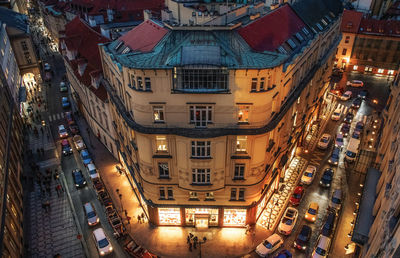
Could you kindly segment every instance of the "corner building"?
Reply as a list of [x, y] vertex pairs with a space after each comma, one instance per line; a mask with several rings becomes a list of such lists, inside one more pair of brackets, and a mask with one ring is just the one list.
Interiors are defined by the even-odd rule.
[[325, 100], [336, 48], [340, 39], [339, 29], [342, 10], [340, 1], [306, 0], [297, 5], [286, 4], [263, 15], [252, 15], [252, 9], [258, 6], [245, 6], [240, 12], [230, 11], [229, 24], [205, 25], [184, 25], [173, 22], [174, 13], [170, 13], [169, 20], [159, 21], [147, 20], [114, 42], [101, 44], [100, 49], [104, 74], [104, 83], [109, 94], [120, 160], [130, 173], [129, 178], [138, 198], [149, 221], [157, 225], [174, 225], [204, 227], [241, 227], [247, 224], [262, 223], [259, 218], [273, 192], [279, 185], [280, 178], [284, 176], [286, 164], [291, 160], [310, 126], [329, 107]]

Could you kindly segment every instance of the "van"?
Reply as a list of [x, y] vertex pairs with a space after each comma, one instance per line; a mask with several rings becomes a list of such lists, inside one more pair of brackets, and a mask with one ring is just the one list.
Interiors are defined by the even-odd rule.
[[87, 165], [87, 169], [91, 179], [93, 180], [94, 179], [99, 178], [99, 175], [95, 166], [93, 163], [90, 163]]
[[112, 252], [113, 250], [113, 248], [111, 244], [106, 236], [104, 231], [103, 228], [98, 228], [93, 231], [93, 237], [95, 241], [97, 249], [101, 257]]
[[319, 235], [316, 247], [314, 249], [311, 257], [314, 258], [318, 258], [327, 257], [328, 255], [331, 243], [331, 239], [328, 237], [321, 235]]
[[351, 138], [347, 147], [347, 149], [345, 155], [345, 159], [350, 162], [353, 162], [356, 158], [358, 151], [358, 150], [360, 144], [360, 140], [355, 138]]
[[97, 215], [92, 203], [89, 202], [84, 204], [84, 209], [85, 213], [88, 223], [89, 226], [93, 226], [99, 223], [99, 217]]
[[329, 203], [329, 208], [333, 210], [337, 213], [340, 211], [342, 202], [342, 191], [341, 189], [337, 189], [333, 191], [331, 199]]

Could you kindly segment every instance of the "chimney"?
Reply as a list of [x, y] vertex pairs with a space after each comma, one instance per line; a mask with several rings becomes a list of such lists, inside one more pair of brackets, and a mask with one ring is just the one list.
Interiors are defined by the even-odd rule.
[[85, 69], [87, 65], [87, 63], [85, 59], [82, 58], [78, 60], [78, 73], [81, 75], [79, 76], [83, 76]]
[[144, 20], [145, 21], [146, 21], [152, 18], [152, 15], [150, 10], [143, 10]]

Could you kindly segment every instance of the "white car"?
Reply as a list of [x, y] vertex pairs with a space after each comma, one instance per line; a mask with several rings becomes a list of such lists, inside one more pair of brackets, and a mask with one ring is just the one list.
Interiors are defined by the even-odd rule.
[[353, 81], [348, 81], [347, 84], [348, 86], [357, 87], [363, 87], [364, 85], [364, 83], [362, 81], [358, 80], [351, 80]]
[[329, 251], [331, 243], [331, 239], [328, 237], [321, 235], [320, 235], [318, 239], [317, 244], [313, 252], [311, 257], [314, 258], [323, 258], [328, 256]]
[[113, 250], [113, 248], [111, 244], [106, 236], [104, 231], [102, 227], [95, 229], [93, 232], [93, 237], [96, 243], [96, 246], [101, 256], [103, 256], [112, 252]]
[[59, 137], [61, 138], [65, 138], [68, 137], [68, 133], [64, 126], [65, 125], [59, 125], [58, 128]]
[[298, 215], [298, 210], [292, 207], [288, 207], [285, 212], [282, 218], [278, 227], [278, 231], [282, 234], [286, 235], [290, 235], [296, 223]]
[[86, 148], [86, 146], [82, 139], [83, 138], [79, 135], [75, 135], [73, 138], [73, 141], [76, 149], [79, 151]]
[[256, 250], [255, 250], [258, 255], [262, 257], [265, 257], [270, 254], [277, 250], [277, 249], [283, 245], [283, 241], [282, 237], [277, 234], [273, 234], [257, 246]]
[[317, 148], [323, 149], [327, 149], [331, 140], [331, 135], [327, 134], [323, 134], [320, 139], [317, 146], [319, 147]]
[[339, 133], [340, 134], [337, 134], [335, 142], [335, 146], [338, 147], [340, 147], [341, 148], [344, 144], [343, 138], [344, 140], [343, 134]]
[[352, 96], [352, 91], [348, 91], [344, 92], [344, 93], [340, 98], [340, 99], [345, 101], [349, 100]]
[[301, 178], [301, 183], [308, 185], [310, 185], [312, 182], [315, 176], [316, 172], [316, 167], [312, 165], [308, 165], [308, 166], [304, 172], [303, 176]]
[[341, 108], [337, 108], [337, 110], [336, 108], [332, 114], [331, 118], [333, 121], [337, 121], [340, 120], [342, 114], [342, 110]]

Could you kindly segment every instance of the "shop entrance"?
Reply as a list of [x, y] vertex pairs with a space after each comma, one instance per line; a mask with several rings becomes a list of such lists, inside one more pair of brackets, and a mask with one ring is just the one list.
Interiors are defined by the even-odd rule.
[[195, 227], [198, 228], [208, 228], [209, 226], [209, 215], [202, 214], [200, 215], [201, 214], [196, 214], [195, 217]]
[[200, 227], [203, 228], [207, 228], [211, 226], [218, 226], [218, 209], [204, 208], [186, 208], [185, 211], [186, 221], [185, 221], [187, 226], [195, 226], [196, 228]]

